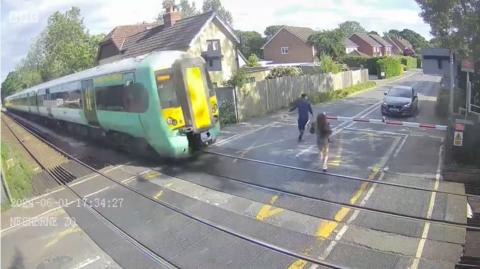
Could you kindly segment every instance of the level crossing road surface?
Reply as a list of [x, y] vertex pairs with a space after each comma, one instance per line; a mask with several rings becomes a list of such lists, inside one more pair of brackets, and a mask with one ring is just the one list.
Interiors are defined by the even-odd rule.
[[[297, 141], [296, 115], [285, 110], [224, 128], [217, 142], [196, 156], [185, 160], [159, 163], [146, 162], [126, 156], [102, 170], [106, 175], [138, 192], [132, 192], [98, 175], [88, 175], [73, 182], [69, 185], [90, 201], [123, 199], [121, 207], [94, 206], [111, 221], [136, 240], [178, 268], [328, 268], [297, 256], [279, 252], [278, 248], [306, 257], [347, 268], [453, 268], [460, 259], [465, 239], [466, 203], [464, 192], [464, 185], [442, 181], [440, 176], [445, 132], [436, 130], [355, 122], [330, 121], [333, 133], [330, 149], [328, 173], [322, 173], [314, 136], [306, 133], [302, 142]], [[108, 234], [99, 232], [81, 209], [69, 207], [52, 212], [79, 218], [72, 230], [52, 230], [40, 242], [19, 244], [29, 230], [32, 238], [44, 232], [33, 227], [11, 227], [11, 223], [2, 223], [2, 256], [2, 268], [8, 268], [18, 255], [27, 257], [33, 247], [44, 249], [57, 244], [57, 255], [81, 261], [74, 248], [91, 249], [90, 258], [100, 257], [96, 261], [79, 268], [98, 268], [99, 262], [111, 266], [146, 268], [152, 263], [147, 258], [131, 260], [125, 259], [132, 250], [126, 246], [120, 249], [107, 244], [111, 239]], [[401, 120], [425, 123], [446, 124], [434, 114], [435, 100], [439, 86], [439, 78], [411, 71], [406, 76], [378, 87], [338, 101], [315, 105], [313, 112], [339, 116], [375, 118], [381, 119], [380, 106], [384, 90], [391, 84], [410, 85], [419, 91], [419, 115]], [[74, 153], [92, 147], [99, 157], [109, 159], [123, 154], [76, 141], [67, 151]], [[5, 216], [43, 214], [47, 209], [14, 209]], [[39, 264], [55, 256], [53, 252], [27, 258], [31, 264]], [[174, 212], [153, 201], [172, 205], [194, 218]], [[90, 237], [75, 241], [71, 234], [78, 236], [86, 234]], [[376, 182], [415, 186], [411, 188], [382, 184]], [[63, 197], [63, 190], [45, 197]], [[421, 189], [442, 191], [437, 193]], [[213, 227], [197, 220], [209, 222]]]

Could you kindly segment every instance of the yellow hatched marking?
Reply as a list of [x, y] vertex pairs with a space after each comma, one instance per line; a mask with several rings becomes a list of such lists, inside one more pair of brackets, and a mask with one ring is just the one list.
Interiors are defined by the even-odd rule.
[[56, 235], [55, 238], [50, 241], [44, 246], [49, 247], [50, 247], [55, 244], [68, 235], [71, 234], [78, 232], [82, 231], [81, 230], [79, 226], [75, 226], [64, 230]]
[[153, 178], [157, 177], [161, 175], [162, 174], [156, 171], [151, 171], [147, 173], [142, 177], [145, 179], [149, 180]]
[[307, 261], [299, 259], [298, 259], [289, 266], [288, 269], [300, 269], [304, 268], [307, 263]]
[[265, 219], [278, 214], [285, 210], [281, 208], [277, 208], [272, 206], [274, 202], [279, 198], [277, 197], [279, 196], [275, 195], [271, 197], [270, 204], [267, 204], [263, 205], [259, 211], [256, 216], [256, 219], [261, 221], [265, 220]]
[[160, 191], [156, 193], [153, 197], [155, 198], [153, 199], [159, 199], [162, 194], [163, 194], [163, 190], [160, 190]]

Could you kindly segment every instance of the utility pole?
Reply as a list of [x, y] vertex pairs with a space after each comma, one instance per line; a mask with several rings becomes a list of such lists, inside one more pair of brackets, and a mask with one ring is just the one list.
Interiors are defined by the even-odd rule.
[[450, 49], [450, 89], [449, 94], [450, 98], [449, 99], [449, 114], [451, 118], [453, 116], [454, 98], [454, 54], [452, 49]]

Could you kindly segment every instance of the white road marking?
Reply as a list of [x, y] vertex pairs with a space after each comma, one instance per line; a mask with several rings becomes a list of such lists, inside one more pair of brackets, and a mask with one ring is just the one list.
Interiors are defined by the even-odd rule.
[[87, 198], [94, 195], [102, 192], [110, 188], [112, 186], [107, 186], [94, 192], [88, 194], [83, 197], [83, 198]]
[[[90, 176], [89, 176], [83, 179], [76, 181], [75, 181], [71, 184], [68, 185], [71, 187], [72, 187], [88, 181], [96, 177], [101, 176], [100, 174], [95, 174]], [[123, 165], [119, 165], [112, 167], [101, 172], [105, 174], [110, 172], [116, 169], [123, 167]]]
[[398, 148], [396, 149], [394, 154], [393, 157], [396, 158], [401, 150], [405, 144], [409, 136], [410, 135], [405, 135], [405, 136], [402, 141]]
[[[436, 174], [433, 192], [431, 194], [429, 205], [426, 218], [431, 218], [435, 204], [436, 192], [439, 186], [439, 181], [441, 177], [441, 173], [443, 157], [442, 158], [443, 148], [443, 144], [439, 150], [439, 157], [438, 161]], [[411, 269], [417, 269], [422, 255], [426, 239], [427, 238], [430, 226], [430, 222], [425, 222], [422, 234], [422, 237], [419, 242], [416, 253], [415, 258], [412, 264]]]
[[92, 259], [90, 258], [89, 258], [84, 261], [80, 263], [76, 266], [71, 269], [79, 269], [84, 268], [89, 265], [99, 260], [100, 260], [100, 256], [96, 256], [96, 257]]
[[227, 138], [216, 142], [214, 145], [219, 146], [223, 145], [239, 138], [249, 135], [266, 128], [273, 126], [275, 123], [276, 122], [272, 122], [270, 123], [255, 129], [247, 131], [243, 133], [238, 134]]

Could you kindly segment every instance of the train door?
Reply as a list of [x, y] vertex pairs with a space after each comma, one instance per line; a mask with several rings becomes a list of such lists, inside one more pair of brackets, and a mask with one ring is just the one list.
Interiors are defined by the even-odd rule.
[[89, 125], [99, 126], [98, 120], [96, 112], [95, 93], [93, 85], [93, 80], [89, 79], [91, 80], [84, 80], [81, 82], [82, 90], [83, 108], [85, 117]]

